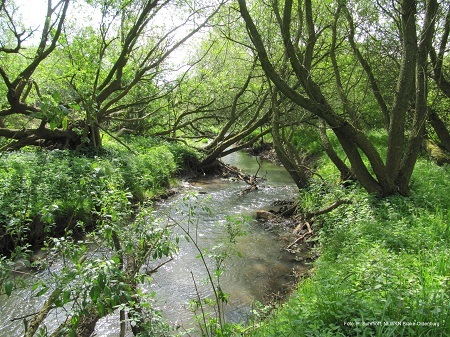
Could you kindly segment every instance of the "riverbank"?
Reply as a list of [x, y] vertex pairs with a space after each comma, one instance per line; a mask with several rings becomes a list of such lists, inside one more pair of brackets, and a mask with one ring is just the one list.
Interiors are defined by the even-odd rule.
[[[411, 196], [379, 199], [369, 195], [356, 185], [344, 186], [333, 182], [338, 175], [330, 164], [322, 163], [319, 176], [326, 179], [313, 179], [308, 189], [301, 190], [296, 199], [298, 212], [295, 219], [260, 223], [262, 229], [272, 231], [278, 226], [285, 232], [283, 248], [292, 250], [292, 259], [310, 265], [309, 272], [301, 276], [288, 301], [278, 306], [255, 304], [246, 326], [226, 325], [230, 334], [242, 336], [398, 336], [447, 336], [450, 328], [448, 276], [450, 272], [450, 170], [447, 166], [439, 167], [421, 158], [414, 173]], [[46, 259], [32, 264], [35, 269], [48, 270], [54, 279], [44, 282], [39, 275], [33, 285], [33, 297], [52, 308], [65, 306], [81, 296], [97, 306], [88, 316], [96, 320], [119, 307], [141, 318], [136, 306], [136, 287], [146, 276], [138, 273], [144, 256], [152, 256], [151, 261], [170, 259], [176, 248], [170, 233], [148, 221], [153, 216], [144, 210], [133, 225], [128, 220], [141, 197], [147, 200], [165, 191], [185, 161], [192, 161], [191, 153], [166, 143], [147, 144], [143, 139], [141, 144], [136, 144], [139, 154], [117, 153], [124, 150], [110, 147], [105, 157], [84, 155], [71, 157], [65, 151], [21, 153], [16, 161], [3, 159], [8, 165], [2, 176], [3, 193], [17, 193], [16, 205], [12, 202], [14, 194], [3, 194], [10, 199], [1, 198], [3, 216], [7, 207], [20, 207], [39, 216], [50, 231], [56, 224], [57, 215], [75, 201], [74, 211], [90, 210], [89, 220], [98, 221], [99, 227], [87, 237], [86, 243], [98, 245], [99, 249], [86, 260], [87, 251], [84, 243], [65, 238], [55, 239], [46, 248], [49, 253]], [[8, 278], [12, 266], [2, 261], [0, 279], [3, 293], [9, 295], [22, 290], [20, 280]], [[271, 201], [273, 189], [267, 188], [243, 194], [244, 185], [236, 186], [231, 194], [237, 203], [248, 202], [246, 209], [254, 209], [253, 193], [262, 193]], [[153, 318], [162, 322], [152, 307], [142, 323], [135, 323], [144, 331]], [[74, 320], [82, 318], [91, 307], [76, 307], [69, 312]], [[243, 269], [259, 272], [268, 268], [256, 259]], [[56, 255], [64, 257], [63, 267], [56, 274], [52, 269]], [[169, 334], [170, 326], [157, 323], [158, 334]], [[208, 197], [211, 191], [199, 186], [194, 186], [202, 196]], [[23, 245], [23, 251], [13, 251], [17, 256], [30, 254], [29, 246]], [[261, 167], [254, 159], [249, 171], [250, 176]], [[243, 245], [251, 252], [255, 250], [248, 243], [256, 243], [251, 239]], [[341, 200], [347, 201], [326, 212], [322, 212]], [[79, 226], [68, 231], [79, 229], [86, 234], [83, 223], [77, 222]], [[79, 173], [78, 179], [68, 179], [69, 173]], [[157, 270], [159, 265], [146, 266], [146, 270]], [[53, 183], [60, 187], [53, 192], [49, 192]], [[29, 311], [13, 317], [29, 317]], [[44, 203], [58, 207], [39, 208]], [[220, 184], [231, 185], [231, 181], [221, 180]], [[305, 247], [311, 255], [301, 254]], [[18, 184], [16, 189], [11, 189], [12, 183]], [[231, 292], [230, 296], [246, 293]], [[16, 177], [8, 183], [6, 177]], [[31, 219], [20, 215], [17, 219]], [[217, 194], [222, 197], [220, 185]], [[26, 234], [25, 230], [14, 235]], [[265, 245], [273, 245], [269, 239]]]
[[96, 223], [101, 220], [102, 207], [106, 207], [107, 200], [115, 197], [118, 209], [126, 209], [128, 204], [136, 204], [171, 194], [170, 186], [175, 176], [183, 170], [188, 169], [191, 162], [196, 160], [196, 154], [188, 148], [175, 144], [165, 143], [143, 138], [136, 138], [130, 145], [131, 151], [112, 141], [105, 140], [105, 148], [100, 154], [86, 153], [74, 153], [69, 151], [29, 149], [18, 152], [2, 153], [0, 157], [0, 186], [0, 240], [1, 254], [6, 256], [27, 254], [25, 250], [29, 247], [41, 246], [49, 235], [62, 236], [69, 232], [80, 235], [94, 228]]
[[[46, 315], [62, 317], [69, 315], [74, 320], [84, 320], [76, 326], [76, 333], [85, 334], [92, 329], [93, 323], [120, 307], [126, 312], [136, 314], [142, 322], [138, 327], [144, 331], [149, 318], [157, 316], [150, 294], [154, 291], [155, 282], [148, 282], [140, 271], [147, 270], [162, 288], [157, 291], [159, 297], [163, 302], [178, 303], [175, 308], [186, 314], [185, 305], [194, 298], [195, 290], [186, 288], [186, 283], [193, 287], [191, 275], [180, 276], [190, 265], [196, 278], [204, 280], [205, 268], [197, 260], [198, 251], [184, 252], [168, 265], [167, 272], [164, 267], [186, 244], [192, 251], [193, 245], [172, 233], [172, 225], [155, 219], [154, 209], [144, 205], [134, 212], [133, 208], [139, 206], [132, 201], [131, 193], [127, 196], [119, 192], [122, 171], [114, 166], [121, 162], [120, 155], [96, 157], [71, 157], [63, 152], [58, 151], [48, 154], [49, 167], [59, 167], [59, 172], [74, 166], [66, 164], [75, 161], [90, 169], [92, 174], [85, 177], [82, 186], [92, 186], [95, 180], [101, 186], [96, 193], [84, 193], [82, 199], [95, 196], [99, 202], [94, 209], [97, 221], [95, 230], [86, 233], [81, 241], [67, 233], [63, 236], [53, 236], [44, 247], [47, 252], [32, 264], [32, 269], [22, 269], [28, 274], [25, 279], [14, 277], [2, 279], [2, 286], [7, 296], [3, 295], [0, 310], [4, 319], [0, 331], [7, 333], [14, 331], [15, 336], [21, 335], [20, 317], [25, 317], [28, 324], [34, 323], [52, 330], [56, 328], [71, 331], [64, 321], [44, 320]], [[245, 184], [220, 178], [214, 179], [205, 177], [202, 182], [186, 184], [187, 189], [194, 193], [199, 200], [191, 205], [185, 205], [192, 196], [187, 190], [164, 203], [177, 214], [171, 216], [172, 221], [180, 217], [180, 225], [194, 226], [192, 222], [199, 222], [195, 228], [199, 240], [208, 240], [200, 244], [208, 255], [220, 247], [222, 235], [216, 235], [227, 228], [230, 220], [235, 221], [242, 216], [252, 214], [254, 205], [267, 205], [275, 198], [296, 194], [296, 188], [283, 168], [263, 162], [267, 185], [254, 193], [242, 194]], [[248, 226], [240, 220], [236, 224], [249, 234], [238, 241], [236, 248], [246, 258], [233, 260], [226, 270], [226, 281], [219, 283], [227, 293], [227, 318], [232, 322], [245, 320], [254, 301], [264, 301], [273, 294], [283, 292], [297, 263], [290, 258], [289, 254], [279, 254], [284, 243], [253, 224]], [[249, 172], [255, 172], [260, 163], [242, 152], [228, 158], [246, 166]], [[118, 332], [120, 318], [113, 316], [112, 323], [99, 323], [107, 334]], [[140, 172], [144, 177], [147, 162], [135, 155], [127, 154], [127, 161], [142, 162]], [[137, 308], [141, 300], [150, 305], [150, 313], [141, 316]], [[170, 158], [173, 153], [167, 150], [167, 144], [159, 144], [151, 149], [162, 151]], [[162, 323], [154, 332], [163, 335], [171, 329]], [[29, 302], [35, 298], [40, 301], [23, 307], [16, 303]], [[145, 187], [144, 178], [136, 180], [138, 187]], [[211, 305], [210, 299], [215, 297], [210, 294], [205, 300], [205, 306]], [[174, 200], [179, 200], [181, 206], [169, 206]], [[8, 270], [11, 265], [2, 265], [2, 273]], [[207, 284], [201, 294], [207, 294], [210, 289]], [[62, 161], [55, 161], [56, 155], [64, 156]], [[87, 298], [85, 302], [79, 303], [76, 298]], [[148, 150], [142, 152], [152, 159]], [[211, 218], [207, 208], [214, 210]], [[156, 157], [158, 164], [165, 158]], [[43, 170], [43, 175], [54, 171]], [[134, 222], [129, 220], [133, 211]], [[69, 195], [62, 201], [70, 201]], [[186, 217], [187, 213], [191, 218], [190, 222]], [[159, 272], [152, 275], [152, 269]], [[75, 307], [69, 310], [68, 305]]]
[[[371, 196], [357, 186], [346, 187], [315, 180], [309, 188], [300, 192], [298, 203], [305, 213], [323, 208], [341, 199], [351, 200], [351, 204], [343, 205], [328, 213], [317, 216], [311, 227], [318, 235], [313, 239], [317, 244], [314, 249], [319, 257], [312, 265], [310, 276], [301, 280], [297, 289], [290, 299], [271, 314], [268, 320], [254, 320], [245, 334], [255, 337], [264, 336], [414, 336], [448, 336], [450, 329], [450, 291], [448, 285], [450, 270], [450, 170], [448, 166], [440, 167], [422, 158], [416, 166], [412, 181], [413, 187], [409, 198], [397, 196], [381, 199]], [[332, 174], [330, 167], [322, 166], [321, 177]]]
[[[167, 324], [152, 322], [157, 315], [147, 294], [141, 294], [138, 288], [150, 274], [169, 261], [177, 250], [177, 242], [169, 227], [151, 221], [151, 200], [166, 197], [173, 192], [168, 192], [177, 177], [196, 160], [197, 154], [186, 146], [147, 138], [134, 137], [125, 147], [105, 138], [102, 153], [77, 153], [68, 151], [31, 149], [1, 154], [0, 189], [0, 236], [3, 252], [0, 261], [1, 317], [0, 335], [31, 336], [51, 329], [51, 336], [69, 335], [90, 336], [99, 320], [115, 311], [121, 312], [116, 322], [121, 332], [125, 331], [125, 314], [134, 334], [153, 331], [163, 334], [171, 328]], [[34, 251], [37, 246], [44, 252], [36, 260]]]

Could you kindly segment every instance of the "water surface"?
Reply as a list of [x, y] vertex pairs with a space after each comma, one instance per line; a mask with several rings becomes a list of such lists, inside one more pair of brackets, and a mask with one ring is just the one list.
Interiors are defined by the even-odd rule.
[[[266, 302], [279, 293], [285, 293], [289, 288], [293, 279], [293, 270], [307, 269], [294, 260], [293, 256], [283, 249], [288, 244], [280, 236], [264, 230], [255, 219], [256, 210], [270, 206], [276, 200], [292, 199], [298, 190], [284, 168], [264, 160], [260, 165], [255, 158], [239, 151], [224, 158], [224, 162], [237, 167], [250, 174], [255, 174], [259, 167], [258, 175], [266, 178], [254, 192], [242, 193], [248, 186], [244, 183], [219, 178], [202, 178], [186, 182], [182, 192], [170, 199], [156, 206], [154, 214], [162, 222], [166, 221], [168, 214], [186, 228], [182, 210], [186, 208], [183, 201], [187, 195], [194, 195], [191, 202], [199, 206], [195, 216], [197, 245], [203, 249], [212, 247], [225, 238], [224, 225], [228, 215], [251, 217], [245, 227], [246, 235], [239, 238], [235, 248], [241, 257], [236, 256], [227, 260], [221, 280], [222, 289], [230, 295], [225, 311], [226, 320], [230, 322], [245, 322], [254, 302]], [[207, 275], [205, 267], [197, 256], [198, 252], [192, 243], [181, 239], [179, 253], [175, 256], [173, 261], [160, 268], [150, 284], [143, 285], [144, 292], [156, 292], [154, 305], [161, 310], [163, 317], [174, 324], [187, 328], [192, 327], [194, 322], [188, 303], [199, 295], [203, 298], [212, 296], [211, 286], [205, 281]], [[43, 302], [43, 298], [35, 298], [29, 289], [25, 289], [8, 298], [0, 298], [0, 336], [21, 336], [23, 332], [23, 320], [10, 320], [38, 311]], [[109, 315], [98, 322], [95, 336], [118, 336], [119, 328], [117, 315]], [[47, 321], [50, 330], [65, 319], [64, 310], [51, 314]], [[212, 213], [204, 212], [200, 206], [207, 206]], [[208, 266], [212, 271], [215, 265], [208, 259]], [[196, 290], [192, 276], [198, 285]], [[127, 337], [132, 335], [128, 328]]]

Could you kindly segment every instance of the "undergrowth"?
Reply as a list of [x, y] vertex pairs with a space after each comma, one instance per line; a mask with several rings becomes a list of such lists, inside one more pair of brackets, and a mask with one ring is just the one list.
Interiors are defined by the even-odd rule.
[[128, 143], [133, 152], [119, 144], [105, 139], [105, 149], [98, 155], [57, 150], [51, 151], [36, 149], [0, 154], [0, 241], [1, 253], [8, 255], [24, 253], [30, 246], [42, 243], [48, 235], [60, 235], [68, 230], [82, 232], [88, 227], [94, 225], [103, 202], [113, 194], [120, 195], [131, 203], [138, 203], [153, 197], [170, 187], [171, 178], [195, 160], [195, 153], [186, 147], [176, 144], [163, 143], [152, 139], [136, 138]]
[[[395, 196], [383, 199], [377, 199], [356, 186], [346, 188], [319, 181], [314, 182], [309, 189], [302, 192], [299, 198], [302, 207], [306, 210], [319, 209], [338, 199], [350, 199], [353, 204], [343, 206], [316, 219], [313, 228], [318, 234], [318, 248], [320, 257], [315, 261], [310, 276], [301, 281], [296, 292], [288, 302], [273, 313], [268, 321], [253, 322], [251, 336], [412, 336], [450, 336], [450, 168], [437, 166], [425, 160], [418, 160], [412, 181], [412, 192], [409, 198]], [[330, 168], [323, 167], [323, 177], [330, 173]]]

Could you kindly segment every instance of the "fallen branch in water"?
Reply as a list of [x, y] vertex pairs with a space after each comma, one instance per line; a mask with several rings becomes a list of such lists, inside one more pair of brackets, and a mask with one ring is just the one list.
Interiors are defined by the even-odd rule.
[[257, 176], [261, 168], [261, 164], [257, 158], [258, 168], [254, 175], [244, 174], [239, 168], [226, 164], [222, 163], [224, 169], [233, 175], [238, 179], [246, 183], [249, 187], [243, 190], [242, 193], [247, 193], [258, 189], [258, 180], [261, 179], [265, 179]]

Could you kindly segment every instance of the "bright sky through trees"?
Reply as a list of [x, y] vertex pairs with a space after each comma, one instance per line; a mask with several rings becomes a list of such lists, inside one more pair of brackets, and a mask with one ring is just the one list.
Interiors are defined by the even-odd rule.
[[22, 15], [25, 20], [24, 25], [34, 27], [41, 25], [46, 12], [47, 4], [47, 0], [16, 0], [16, 3], [19, 8], [19, 11]]
[[[47, 10], [47, 0], [14, 0], [18, 8], [18, 12], [22, 17], [25, 28], [39, 29], [43, 24]], [[73, 18], [77, 25], [82, 25], [88, 23], [92, 23], [97, 14], [100, 21], [100, 13], [96, 14], [92, 7], [88, 9], [84, 8], [79, 2], [77, 3], [74, 2], [69, 5], [68, 17]], [[34, 34], [33, 38], [27, 42], [32, 43], [39, 38], [39, 34]]]
[[[24, 28], [36, 30], [36, 32], [29, 38], [25, 41], [24, 45], [31, 45], [37, 43], [40, 37], [40, 29], [44, 23], [44, 19], [46, 14], [48, 0], [15, 0], [15, 3], [18, 8], [18, 14], [22, 17]], [[87, 8], [81, 1], [70, 3], [67, 17], [70, 18], [71, 22], [78, 26], [91, 25], [95, 26], [95, 22], [100, 22], [101, 18], [101, 14], [95, 11], [93, 7]], [[169, 12], [162, 10], [155, 18], [159, 25], [168, 25], [172, 26], [179, 25], [182, 21], [173, 12]], [[175, 67], [179, 66], [184, 61], [184, 57], [188, 52], [188, 47], [183, 47], [177, 52], [172, 54], [169, 58]], [[180, 28], [175, 35], [180, 38], [187, 34], [188, 30], [187, 28]], [[192, 38], [192, 40], [197, 41], [201, 33], [197, 33], [197, 36]], [[192, 41], [187, 43], [192, 45]]]

